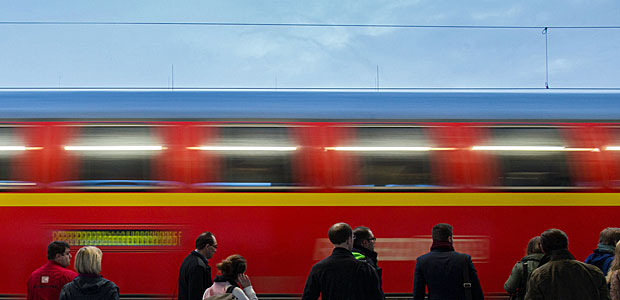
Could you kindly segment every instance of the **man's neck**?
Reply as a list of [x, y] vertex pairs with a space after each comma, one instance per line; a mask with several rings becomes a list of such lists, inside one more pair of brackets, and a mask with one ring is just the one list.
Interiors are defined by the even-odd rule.
[[61, 263], [54, 259], [50, 259], [49, 262], [50, 262], [64, 268], [68, 268], [65, 266]]
[[334, 248], [339, 248], [344, 249], [348, 251], [351, 251], [352, 249], [346, 245], [334, 245]]
[[206, 257], [206, 253], [203, 253], [206, 251], [202, 251], [198, 249], [193, 250], [202, 256], [206, 259], [209, 259]]

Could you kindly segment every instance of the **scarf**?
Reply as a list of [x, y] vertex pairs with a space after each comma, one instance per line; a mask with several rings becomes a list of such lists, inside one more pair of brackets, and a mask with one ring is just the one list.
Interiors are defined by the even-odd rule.
[[433, 241], [431, 248], [430, 247], [431, 251], [436, 250], [445, 250], [454, 251], [454, 247], [453, 247], [452, 243], [451, 243], [447, 241]]
[[233, 279], [229, 277], [222, 275], [218, 275], [214, 280], [214, 282], [227, 282], [231, 284], [231, 285], [235, 287], [239, 287], [238, 283], [237, 283], [236, 279]]

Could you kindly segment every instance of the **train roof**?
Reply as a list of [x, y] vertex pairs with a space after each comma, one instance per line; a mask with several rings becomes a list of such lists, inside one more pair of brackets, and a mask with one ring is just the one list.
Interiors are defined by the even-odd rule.
[[197, 119], [230, 119], [253, 120], [283, 119], [292, 120], [526, 120], [620, 120], [620, 92], [614, 92], [402, 92], [333, 92], [311, 91], [0, 91], [0, 119], [8, 120], [35, 119], [43, 120], [102, 119], [151, 119], [174, 120]]

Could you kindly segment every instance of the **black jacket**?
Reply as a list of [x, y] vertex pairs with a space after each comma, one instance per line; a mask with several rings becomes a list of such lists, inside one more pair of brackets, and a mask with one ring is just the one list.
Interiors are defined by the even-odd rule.
[[472, 299], [477, 300], [484, 299], [482, 289], [476, 271], [469, 255], [456, 252], [452, 250], [442, 249], [436, 249], [418, 258], [415, 267], [414, 277], [413, 300], [423, 300], [425, 295], [425, 287], [428, 287], [429, 300], [439, 299], [444, 300], [458, 300], [465, 299], [465, 292], [463, 274], [464, 264], [466, 258], [471, 286]]
[[379, 279], [379, 285], [383, 295], [382, 286], [382, 268], [378, 266], [378, 253], [374, 251], [361, 247], [357, 248], [353, 248], [352, 251], [353, 254], [356, 259], [365, 261], [369, 263], [375, 270]]
[[106, 279], [99, 275], [92, 276], [80, 274], [72, 281], [66, 284], [61, 291], [59, 298], [59, 300], [119, 300], [119, 289], [113, 282]]
[[306, 282], [301, 300], [317, 300], [321, 294], [323, 300], [381, 300], [382, 298], [378, 277], [373, 267], [366, 262], [355, 259], [351, 252], [343, 248], [335, 248], [330, 256], [315, 264], [312, 268]]
[[183, 261], [179, 271], [178, 288], [178, 300], [202, 300], [202, 297], [206, 289], [210, 287], [213, 283], [211, 275], [211, 269], [206, 258], [196, 251], [192, 251]]

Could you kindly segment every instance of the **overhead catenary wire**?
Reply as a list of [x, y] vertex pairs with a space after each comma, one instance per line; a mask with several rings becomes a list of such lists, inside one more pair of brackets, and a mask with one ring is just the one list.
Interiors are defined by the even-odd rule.
[[416, 28], [439, 29], [546, 29], [620, 29], [620, 25], [598, 26], [550, 26], [546, 25], [534, 26], [504, 25], [426, 25], [404, 24], [366, 24], [344, 23], [260, 23], [238, 22], [144, 22], [122, 21], [0, 21], [0, 25], [81, 25], [128, 26], [227, 26], [256, 27], [351, 27], [374, 28]]
[[[517, 91], [522, 90], [540, 91], [551, 90], [560, 91], [565, 90], [580, 91], [620, 91], [620, 87], [556, 87], [552, 88], [540, 87], [381, 87], [380, 91], [422, 91], [426, 90], [433, 91], [463, 91], [467, 90], [490, 91], [496, 90], [501, 91], [513, 90]], [[116, 87], [112, 86], [96, 87], [30, 87], [24, 86], [22, 87], [0, 87], [0, 91], [30, 90], [34, 91], [41, 90], [134, 90], [171, 91], [170, 87], [156, 87], [122, 86]], [[207, 87], [188, 86], [184, 87], [175, 87], [174, 90], [184, 91], [198, 91], [202, 90], [207, 91], [273, 91], [274, 87]], [[376, 87], [278, 87], [277, 91], [322, 91], [376, 91]]]

